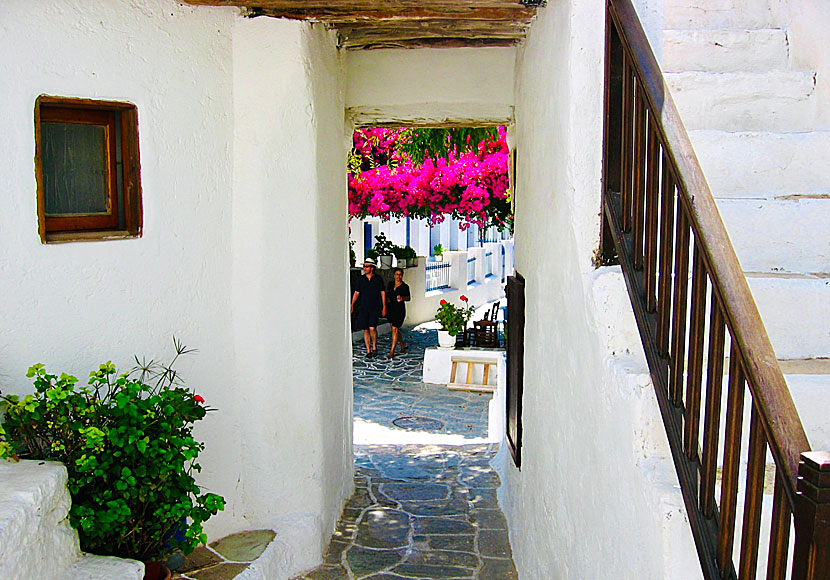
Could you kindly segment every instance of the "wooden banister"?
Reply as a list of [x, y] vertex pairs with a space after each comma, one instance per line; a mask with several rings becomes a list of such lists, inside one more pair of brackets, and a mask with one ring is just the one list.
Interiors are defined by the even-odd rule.
[[[607, 264], [618, 259], [624, 274], [657, 394], [705, 578], [755, 578], [759, 552], [761, 513], [767, 448], [774, 459], [776, 478], [766, 578], [785, 578], [790, 521], [795, 511], [796, 537], [793, 578], [830, 578], [830, 566], [819, 571], [805, 562], [826, 562], [830, 548], [830, 530], [817, 514], [827, 514], [826, 491], [815, 501], [801, 497], [810, 486], [799, 479], [799, 468], [824, 485], [830, 477], [830, 461], [819, 469], [803, 454], [811, 449], [759, 313], [683, 123], [671, 97], [631, 0], [607, 0], [603, 221], [601, 255]], [[730, 362], [725, 430], [720, 434], [721, 395], [725, 359]], [[719, 504], [715, 493], [720, 444], [723, 449], [723, 477]], [[743, 415], [751, 416], [748, 449], [741, 446]], [[735, 522], [739, 487], [745, 492], [742, 523]], [[736, 561], [732, 552], [737, 524], [741, 526], [741, 547]], [[741, 454], [749, 456], [744, 485], [739, 485]], [[812, 513], [813, 525], [799, 525], [799, 513]]]

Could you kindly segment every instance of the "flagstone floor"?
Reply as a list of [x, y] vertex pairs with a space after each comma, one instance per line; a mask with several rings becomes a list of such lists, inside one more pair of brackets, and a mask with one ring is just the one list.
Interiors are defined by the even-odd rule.
[[437, 343], [435, 330], [417, 329], [406, 332], [409, 352], [390, 361], [384, 358], [390, 344], [388, 337], [381, 337], [378, 349], [385, 355], [367, 360], [362, 340], [354, 342], [355, 492], [346, 505], [321, 566], [300, 575], [294, 580], [426, 580], [430, 579], [517, 580], [506, 524], [496, 498], [499, 478], [489, 465], [499, 445], [487, 442], [487, 413], [491, 395], [448, 392], [444, 386], [421, 383], [422, 350]]
[[[421, 383], [424, 348], [437, 345], [436, 330], [422, 327], [405, 331], [409, 351], [390, 360], [385, 358], [391, 343], [389, 335], [379, 339], [379, 358], [366, 358], [362, 339], [353, 343], [355, 446], [355, 492], [344, 509], [321, 566], [297, 576], [294, 580], [419, 580], [442, 579], [473, 580], [518, 580], [509, 542], [507, 526], [496, 497], [500, 479], [489, 465], [499, 446], [488, 441], [488, 409], [492, 397], [488, 394], [450, 392], [444, 386]], [[197, 549], [174, 574], [174, 580], [229, 580], [241, 574], [265, 549], [275, 536], [269, 529], [238, 533]]]

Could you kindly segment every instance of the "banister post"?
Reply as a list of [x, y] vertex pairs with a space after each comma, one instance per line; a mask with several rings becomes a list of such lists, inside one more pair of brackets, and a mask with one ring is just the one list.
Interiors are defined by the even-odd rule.
[[797, 491], [794, 514], [795, 528], [795, 542], [793, 562], [793, 580], [830, 580], [830, 452], [806, 452], [801, 454], [798, 470]]

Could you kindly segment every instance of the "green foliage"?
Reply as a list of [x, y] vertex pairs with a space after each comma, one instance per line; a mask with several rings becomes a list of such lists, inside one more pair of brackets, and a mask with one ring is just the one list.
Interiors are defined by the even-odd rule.
[[442, 256], [444, 250], [442, 244], [438, 243], [440, 244], [435, 245], [433, 249], [433, 255], [436, 256]]
[[371, 248], [366, 251], [365, 258], [370, 258], [376, 261], [377, 261], [379, 255], [376, 249], [375, 248]]
[[195, 459], [205, 446], [192, 437], [193, 424], [205, 416], [204, 399], [182, 386], [173, 365], [179, 355], [190, 352], [174, 338], [176, 354], [169, 365], [136, 360], [137, 366], [128, 373], [118, 374], [114, 365], [109, 361], [90, 373], [87, 385], [79, 385], [75, 376], [49, 374], [42, 363], [32, 366], [26, 375], [33, 380], [35, 392], [22, 398], [11, 395], [1, 396], [8, 406], [0, 433], [0, 458], [53, 460], [63, 462], [69, 472], [68, 487], [73, 500], [68, 520], [78, 532], [82, 549], [92, 553], [144, 560], [159, 559], [177, 550], [189, 553], [206, 539], [201, 524], [224, 508], [224, 498], [212, 493], [202, 493], [191, 474], [201, 469]]
[[421, 165], [427, 157], [435, 159], [441, 158], [448, 160], [451, 153], [458, 155], [466, 152], [475, 151], [481, 141], [496, 141], [499, 136], [497, 127], [454, 127], [452, 128], [414, 128], [403, 130], [398, 141], [397, 146], [400, 152], [409, 156], [415, 165]]
[[467, 304], [468, 300], [466, 296], [462, 295], [459, 297], [466, 305], [462, 307], [458, 307], [451, 303], [445, 300], [441, 300], [434, 319], [441, 323], [441, 330], [447, 330], [451, 336], [456, 336], [460, 333], [463, 332], [474, 313], [475, 307]]
[[388, 239], [384, 233], [381, 233], [374, 237], [376, 241], [373, 248], [379, 256], [392, 255], [394, 250], [395, 245]]

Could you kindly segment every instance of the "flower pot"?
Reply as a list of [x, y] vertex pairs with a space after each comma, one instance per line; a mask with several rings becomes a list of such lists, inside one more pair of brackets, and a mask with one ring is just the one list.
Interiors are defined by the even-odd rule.
[[159, 562], [155, 561], [151, 561], [149, 562], [145, 562], [145, 571], [144, 580], [170, 580], [172, 575], [170, 570]]
[[391, 255], [381, 255], [378, 257], [379, 263], [379, 268], [387, 268], [387, 269], [392, 267], [393, 256]]
[[418, 258], [416, 257], [414, 258], [408, 258], [406, 261], [406, 265], [408, 268], [417, 267], [418, 263]]
[[456, 341], [456, 337], [451, 335], [449, 331], [443, 330], [438, 330], [438, 336], [439, 348], [447, 350], [455, 347]]
[[433, 257], [436, 262], [442, 262], [443, 260], [443, 255], [436, 255]]

